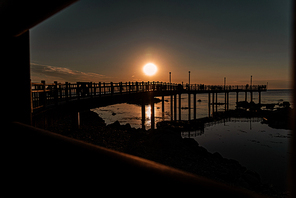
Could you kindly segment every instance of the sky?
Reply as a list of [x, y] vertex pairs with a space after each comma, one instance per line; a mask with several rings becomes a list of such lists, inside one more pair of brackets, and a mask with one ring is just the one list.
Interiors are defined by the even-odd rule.
[[[174, 83], [188, 83], [188, 70], [191, 74], [191, 84], [219, 85], [224, 83], [224, 77], [227, 77], [227, 84], [238, 85], [250, 83], [250, 78], [252, 74], [253, 84], [268, 84], [269, 88], [290, 88], [291, 38], [291, 0], [198, 0], [189, 1], [179, 0], [143, 0], [139, 1], [127, 0], [81, 0], [39, 24], [30, 30], [31, 66], [31, 76], [32, 82], [39, 82], [45, 80], [50, 83], [54, 81], [63, 82], [91, 81], [96, 82], [156, 81], [169, 82], [169, 71]], [[157, 73], [151, 77], [144, 74], [142, 68], [146, 63], [154, 63], [158, 68]]]

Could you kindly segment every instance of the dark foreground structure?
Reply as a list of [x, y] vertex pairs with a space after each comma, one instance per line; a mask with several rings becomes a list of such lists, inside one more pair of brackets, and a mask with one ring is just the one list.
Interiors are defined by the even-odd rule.
[[[177, 192], [190, 195], [197, 193], [202, 196], [253, 197], [260, 196], [244, 189], [235, 188], [219, 183], [141, 158], [114, 151], [69, 138], [30, 126], [31, 122], [31, 101], [29, 29], [74, 2], [70, 0], [48, 1], [22, 1], [18, 0], [10, 1], [6, 0], [0, 2], [1, 40], [1, 55], [3, 74], [13, 74], [18, 77], [9, 84], [13, 87], [18, 87], [17, 91], [10, 89], [2, 96], [4, 107], [3, 111], [1, 144], [2, 148], [2, 180], [4, 184], [2, 188], [2, 194], [11, 195], [18, 193], [23, 194], [33, 194], [41, 196], [52, 194], [57, 195], [57, 193], [67, 195], [81, 193], [85, 194], [112, 193], [140, 195], [139, 193], [155, 195], [173, 195]], [[295, 196], [293, 185], [295, 181], [295, 168], [291, 169], [290, 192]], [[291, 159], [291, 167], [295, 167], [295, 161]]]

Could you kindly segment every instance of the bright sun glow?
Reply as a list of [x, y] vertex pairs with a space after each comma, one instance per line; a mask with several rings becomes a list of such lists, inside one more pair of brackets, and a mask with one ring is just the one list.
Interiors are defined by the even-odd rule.
[[143, 68], [144, 73], [149, 76], [150, 76], [154, 75], [157, 71], [157, 69], [156, 65], [153, 64], [153, 63], [150, 63], [146, 64]]

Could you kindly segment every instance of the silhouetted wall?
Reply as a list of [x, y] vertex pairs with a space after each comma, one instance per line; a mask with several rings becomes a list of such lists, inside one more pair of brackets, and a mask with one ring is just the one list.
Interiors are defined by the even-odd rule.
[[2, 79], [5, 81], [2, 84], [2, 96], [1, 101], [4, 108], [3, 115], [5, 121], [18, 121], [23, 123], [30, 124], [31, 122], [31, 104], [30, 81], [30, 59], [29, 36], [29, 30], [23, 34], [17, 37], [2, 35], [0, 39], [1, 47], [1, 52], [0, 57], [1, 61]]

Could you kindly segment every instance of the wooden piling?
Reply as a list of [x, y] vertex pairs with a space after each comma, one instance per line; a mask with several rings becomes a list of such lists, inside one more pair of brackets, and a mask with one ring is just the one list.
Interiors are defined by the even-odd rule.
[[44, 85], [42, 85], [43, 93], [41, 93], [42, 97], [43, 108], [44, 108], [45, 110], [47, 101], [46, 92], [46, 84], [44, 80], [40, 82]]
[[225, 103], [224, 105], [225, 107], [225, 111], [227, 111], [227, 92], [225, 90], [225, 101], [224, 99]]
[[179, 106], [178, 104], [179, 108], [179, 119], [181, 122], [181, 93], [179, 93]]
[[96, 85], [98, 84], [94, 83], [93, 84], [93, 91], [94, 89], [93, 95], [96, 96], [96, 87], [97, 89]]
[[162, 93], [162, 113], [164, 117], [164, 95]]
[[106, 86], [105, 81], [103, 84], [103, 92], [105, 96], [106, 92], [106, 88], [105, 90]]
[[93, 84], [91, 81], [88, 85], [88, 90], [90, 90], [90, 97], [93, 98]]
[[129, 92], [128, 90], [129, 94], [131, 91], [131, 85], [129, 81], [129, 87], [128, 85], [129, 89], [128, 88]]
[[69, 90], [69, 94], [68, 92], [69, 96], [70, 100], [72, 98], [72, 94], [71, 83], [68, 83]]
[[[194, 98], [193, 101], [194, 101], [193, 105], [194, 113], [194, 120], [196, 120], [196, 93], [193, 94]], [[196, 88], [196, 87], [195, 86], [195, 88]]]
[[171, 111], [171, 119], [173, 122], [173, 95], [170, 95], [171, 99], [170, 101]]
[[217, 108], [218, 104], [217, 106], [218, 102], [218, 93], [216, 91], [215, 97], [216, 95], [215, 99], [216, 103], [215, 101], [215, 111], [218, 112]]
[[177, 94], [174, 94], [174, 120], [177, 120]]
[[214, 109], [215, 99], [214, 95], [215, 97], [215, 92], [213, 92], [212, 95], [212, 114], [214, 117]]
[[113, 82], [110, 82], [111, 90], [111, 97], [114, 93], [114, 91]]
[[227, 92], [227, 112], [229, 109], [229, 92]]
[[54, 81], [54, 103], [57, 107], [58, 103], [58, 92], [57, 85], [57, 81]]
[[[236, 103], [237, 105], [238, 103], [239, 92], [237, 90], [236, 95]], [[239, 107], [236, 105], [236, 109], [237, 108]]]
[[191, 95], [192, 94], [188, 93], [188, 118], [189, 122], [191, 118]]
[[68, 82], [65, 82], [65, 94], [66, 102], [68, 102], [68, 96], [69, 86]]
[[142, 94], [142, 103], [141, 107], [142, 119], [142, 129], [146, 130], [145, 129], [145, 103], [144, 98], [145, 100], [144, 94]]
[[211, 112], [211, 108], [210, 105], [211, 101], [210, 92], [208, 94], [208, 117], [211, 117], [211, 113], [209, 112]]
[[155, 113], [154, 102], [154, 97], [152, 94], [151, 99], [151, 129], [154, 130], [155, 128], [155, 116], [154, 118]]

